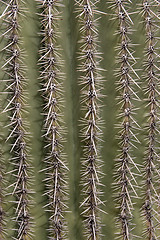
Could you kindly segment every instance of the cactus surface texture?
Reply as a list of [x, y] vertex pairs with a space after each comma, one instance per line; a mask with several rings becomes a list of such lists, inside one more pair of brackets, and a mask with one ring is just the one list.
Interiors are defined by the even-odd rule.
[[134, 240], [138, 239], [149, 240], [160, 240], [160, 59], [160, 0], [154, 0], [51, 0], [0, 0], [0, 157], [0, 240], [117, 240]]

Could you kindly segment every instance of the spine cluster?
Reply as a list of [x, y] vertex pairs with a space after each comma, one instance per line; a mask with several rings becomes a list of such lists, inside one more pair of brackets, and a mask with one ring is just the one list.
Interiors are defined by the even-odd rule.
[[81, 83], [82, 87], [81, 89], [82, 101], [85, 118], [81, 120], [84, 127], [82, 131], [82, 135], [84, 146], [84, 157], [82, 163], [83, 168], [82, 177], [82, 183], [84, 195], [84, 199], [81, 205], [84, 209], [83, 213], [86, 231], [87, 239], [94, 240], [100, 239], [101, 234], [100, 233], [101, 222], [99, 218], [99, 211], [101, 211], [100, 206], [103, 203], [100, 199], [101, 192], [100, 194], [99, 186], [101, 185], [100, 180], [102, 174], [100, 168], [101, 162], [99, 154], [99, 147], [101, 131], [99, 127], [100, 119], [100, 111], [98, 103], [99, 102], [101, 85], [101, 77], [99, 73], [98, 63], [100, 59], [97, 47], [97, 36], [98, 32], [96, 26], [96, 21], [95, 17], [96, 9], [96, 2], [88, 0], [84, 0], [77, 2], [79, 9], [79, 18], [81, 25], [81, 54], [80, 58], [81, 64], [80, 70], [81, 74]]
[[41, 72], [42, 88], [45, 105], [44, 110], [45, 121], [44, 124], [44, 134], [46, 143], [46, 149], [47, 155], [45, 159], [46, 164], [46, 168], [44, 170], [46, 173], [47, 195], [49, 199], [48, 205], [46, 206], [50, 213], [50, 223], [49, 230], [51, 239], [61, 240], [62, 239], [66, 239], [66, 222], [64, 218], [64, 214], [66, 210], [66, 185], [66, 171], [68, 171], [64, 158], [63, 153], [63, 135], [64, 127], [62, 121], [62, 116], [61, 105], [63, 97], [62, 83], [62, 75], [60, 69], [62, 64], [62, 60], [60, 59], [59, 52], [57, 45], [58, 20], [60, 16], [58, 9], [60, 5], [60, 1], [47, 1], [38, 1], [41, 8], [42, 8], [41, 19], [42, 17], [41, 26], [41, 31], [43, 38], [42, 42], [43, 46], [40, 52], [41, 57], [40, 57], [39, 61], [41, 65]]
[[137, 197], [136, 188], [135, 190], [137, 184], [136, 179], [136, 175], [139, 171], [132, 155], [132, 152], [134, 148], [134, 142], [139, 142], [135, 133], [134, 134], [134, 129], [140, 129], [133, 116], [135, 112], [133, 101], [135, 100], [139, 100], [135, 90], [138, 86], [136, 82], [138, 77], [134, 69], [134, 65], [136, 61], [131, 50], [130, 45], [129, 33], [131, 32], [131, 26], [133, 23], [131, 19], [128, 10], [128, 6], [132, 2], [128, 0], [116, 0], [113, 4], [113, 8], [115, 11], [117, 20], [118, 18], [118, 29], [117, 34], [119, 37], [119, 44], [117, 48], [118, 56], [117, 61], [118, 59], [119, 68], [117, 69], [118, 87], [118, 101], [121, 105], [120, 109], [120, 113], [118, 117], [120, 123], [117, 127], [120, 129], [118, 138], [120, 147], [120, 153], [117, 157], [116, 161], [115, 188], [117, 203], [117, 208], [119, 212], [119, 215], [117, 219], [118, 235], [120, 239], [127, 240], [132, 239], [133, 235], [131, 231], [133, 227], [132, 226], [132, 221], [134, 207], [133, 204], [133, 197]]
[[14, 233], [14, 239], [24, 240], [31, 239], [31, 236], [29, 224], [28, 199], [28, 190], [27, 186], [28, 180], [28, 165], [27, 161], [28, 157], [26, 141], [26, 135], [27, 133], [24, 126], [23, 112], [24, 102], [24, 93], [23, 88], [25, 81], [23, 74], [23, 67], [21, 55], [20, 42], [20, 27], [21, 1], [19, 0], [13, 0], [9, 1], [3, 2], [5, 6], [6, 5], [5, 9], [1, 17], [3, 17], [3, 22], [6, 29], [3, 35], [7, 40], [7, 43], [4, 49], [6, 53], [6, 61], [2, 68], [6, 71], [7, 80], [3, 80], [7, 82], [6, 92], [8, 92], [8, 96], [6, 106], [3, 112], [10, 112], [9, 119], [10, 117], [10, 122], [7, 126], [10, 132], [7, 141], [10, 140], [11, 144], [11, 148], [10, 151], [12, 156], [11, 160], [11, 164], [13, 164], [14, 168], [12, 172], [15, 182], [10, 185], [13, 190], [12, 194], [16, 200], [12, 201], [15, 203], [15, 216], [13, 220], [16, 225]]
[[[5, 167], [1, 167], [0, 174], [0, 240], [6, 239], [5, 238], [6, 234], [6, 230], [5, 213], [3, 208], [4, 200], [4, 193], [5, 195], [4, 186], [4, 168]], [[0, 164], [3, 166], [4, 166], [4, 163], [1, 151], [0, 154]]]
[[156, 25], [158, 13], [156, 17], [155, 7], [158, 7], [157, 3], [151, 0], [143, 0], [143, 8], [142, 10], [145, 28], [146, 36], [146, 52], [145, 50], [146, 59], [144, 63], [145, 72], [146, 88], [147, 103], [148, 115], [148, 138], [148, 145], [146, 153], [145, 170], [145, 202], [143, 207], [146, 225], [146, 229], [145, 233], [148, 239], [158, 239], [157, 233], [156, 229], [159, 228], [159, 206], [160, 194], [158, 184], [160, 183], [159, 178], [160, 177], [159, 166], [158, 168], [160, 158], [159, 155], [159, 150], [158, 146], [159, 142], [158, 140], [159, 130], [158, 123], [159, 125], [159, 101], [158, 101], [160, 93], [159, 90], [159, 72], [160, 70], [157, 65], [157, 58], [159, 58], [157, 51], [157, 43], [158, 41], [156, 37], [157, 33], [157, 25]]

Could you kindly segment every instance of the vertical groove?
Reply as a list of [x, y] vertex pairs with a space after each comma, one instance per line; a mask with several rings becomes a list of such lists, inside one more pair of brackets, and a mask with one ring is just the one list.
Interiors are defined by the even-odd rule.
[[82, 161], [83, 168], [82, 177], [82, 188], [84, 195], [84, 199], [81, 205], [84, 209], [83, 213], [85, 226], [86, 235], [86, 239], [94, 240], [101, 239], [101, 222], [99, 214], [100, 210], [101, 212], [100, 205], [103, 203], [100, 199], [101, 191], [100, 193], [99, 186], [101, 185], [100, 180], [102, 174], [100, 169], [101, 165], [99, 146], [100, 141], [101, 129], [99, 128], [100, 120], [100, 116], [99, 99], [101, 96], [100, 89], [101, 91], [101, 77], [99, 73], [100, 71], [98, 64], [101, 58], [98, 51], [97, 40], [98, 30], [97, 30], [95, 14], [97, 10], [96, 9], [96, 2], [88, 0], [84, 0], [77, 2], [79, 9], [79, 19], [82, 27], [81, 27], [80, 31], [82, 35], [81, 40], [81, 48], [80, 46], [81, 54], [80, 58], [81, 64], [80, 68], [81, 76], [81, 95], [82, 99], [81, 103], [83, 106], [82, 110], [84, 111], [84, 119], [82, 119], [83, 130], [82, 131], [82, 136], [84, 144], [84, 157]]
[[120, 147], [119, 151], [120, 153], [117, 157], [116, 161], [115, 188], [115, 194], [117, 202], [118, 213], [117, 222], [118, 233], [117, 234], [117, 238], [125, 240], [133, 239], [132, 228], [133, 228], [132, 224], [133, 212], [134, 208], [133, 203], [133, 198], [137, 197], [136, 188], [137, 184], [136, 177], [137, 172], [139, 171], [132, 155], [134, 147], [134, 142], [139, 143], [135, 131], [136, 129], [140, 130], [138, 125], [133, 117], [135, 110], [133, 104], [134, 100], [139, 100], [135, 90], [138, 86], [137, 81], [138, 76], [134, 69], [134, 66], [136, 62], [130, 47], [131, 45], [129, 35], [132, 31], [131, 27], [133, 23], [128, 11], [128, 6], [132, 2], [128, 0], [115, 0], [112, 6], [115, 11], [115, 15], [118, 20], [118, 29], [117, 34], [119, 37], [119, 44], [117, 47], [118, 57], [117, 55], [117, 60], [119, 67], [117, 70], [116, 75], [118, 79], [117, 85], [119, 86], [117, 88], [119, 96], [118, 99], [119, 104], [121, 104], [119, 116], [118, 117], [119, 121], [118, 128], [120, 129], [118, 138]]
[[63, 38], [66, 41], [63, 41], [63, 45], [65, 60], [65, 67], [66, 77], [65, 88], [67, 89], [66, 94], [66, 102], [69, 107], [65, 110], [65, 114], [68, 128], [67, 133], [68, 131], [67, 141], [72, 144], [67, 144], [67, 154], [69, 162], [70, 168], [70, 176], [69, 180], [70, 184], [70, 198], [69, 202], [70, 208], [72, 212], [71, 217], [69, 222], [70, 234], [70, 238], [78, 240], [82, 239], [82, 218], [80, 214], [79, 204], [81, 197], [81, 191], [79, 186], [80, 182], [80, 168], [81, 164], [79, 160], [82, 153], [80, 138], [79, 134], [80, 125], [79, 127], [80, 109], [80, 90], [77, 66], [78, 59], [77, 58], [78, 41], [77, 41], [79, 33], [78, 30], [78, 20], [76, 17], [75, 7], [76, 8], [74, 0], [64, 0], [65, 7], [65, 11], [63, 13], [64, 17], [62, 30], [63, 32]]
[[64, 131], [64, 125], [62, 121], [62, 113], [61, 109], [63, 101], [63, 88], [62, 90], [63, 78], [61, 71], [62, 61], [59, 55], [59, 50], [57, 44], [57, 33], [59, 29], [58, 21], [60, 18], [60, 14], [58, 9], [61, 5], [61, 1], [48, 1], [38, 1], [39, 5], [42, 9], [41, 18], [41, 22], [42, 28], [41, 33], [43, 37], [42, 44], [43, 42], [43, 46], [40, 52], [41, 57], [40, 57], [39, 61], [41, 65], [41, 73], [40, 77], [42, 81], [42, 87], [43, 95], [45, 103], [44, 112], [45, 119], [44, 128], [44, 134], [46, 142], [47, 155], [45, 159], [47, 165], [45, 170], [46, 176], [47, 191], [46, 193], [49, 198], [49, 202], [46, 206], [50, 213], [50, 224], [49, 229], [50, 239], [55, 239], [57, 240], [66, 239], [67, 234], [66, 223], [64, 216], [67, 207], [66, 204], [66, 188], [67, 184], [66, 179], [66, 172], [68, 169], [65, 162], [65, 158], [63, 153]]
[[16, 210], [15, 211], [15, 216], [12, 220], [16, 223], [16, 227], [14, 230], [13, 239], [23, 240], [32, 239], [32, 235], [30, 231], [30, 224], [29, 222], [30, 218], [28, 210], [28, 192], [29, 194], [28, 185], [28, 158], [26, 138], [27, 133], [24, 126], [25, 125], [23, 117], [24, 107], [26, 103], [24, 97], [24, 89], [25, 79], [23, 75], [24, 65], [23, 67], [22, 51], [20, 48], [20, 14], [22, 14], [22, 1], [18, 0], [10, 0], [5, 3], [2, 1], [5, 5], [5, 9], [1, 17], [3, 17], [3, 22], [7, 30], [3, 34], [3, 36], [6, 37], [8, 42], [4, 49], [2, 49], [6, 51], [6, 61], [2, 68], [5, 70], [7, 76], [7, 80], [3, 80], [7, 82], [6, 90], [8, 93], [7, 103], [3, 112], [8, 112], [12, 113], [9, 116], [10, 122], [7, 126], [10, 132], [7, 141], [10, 139], [11, 143], [11, 147], [10, 151], [12, 156], [10, 163], [13, 164], [14, 168], [12, 172], [13, 175], [16, 179], [14, 183], [9, 186], [14, 189], [13, 190], [12, 194], [15, 198], [14, 202]]

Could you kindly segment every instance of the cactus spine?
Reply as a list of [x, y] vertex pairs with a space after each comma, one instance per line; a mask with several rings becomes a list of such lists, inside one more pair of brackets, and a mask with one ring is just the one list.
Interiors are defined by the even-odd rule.
[[99, 150], [99, 145], [101, 136], [100, 121], [100, 113], [99, 100], [101, 96], [100, 90], [101, 90], [102, 79], [100, 74], [100, 70], [98, 66], [99, 62], [101, 59], [100, 55], [98, 51], [97, 41], [98, 33], [96, 22], [95, 13], [97, 13], [96, 6], [96, 2], [88, 0], [84, 0], [76, 2], [79, 9], [79, 18], [81, 25], [80, 34], [81, 32], [81, 51], [80, 60], [81, 64], [80, 68], [81, 76], [81, 86], [82, 84], [81, 92], [83, 108], [82, 109], [85, 115], [82, 120], [82, 124], [84, 128], [82, 130], [82, 137], [84, 144], [84, 157], [82, 161], [83, 168], [82, 175], [82, 183], [84, 195], [84, 199], [81, 205], [84, 209], [83, 213], [82, 213], [85, 218], [86, 233], [87, 239], [94, 240], [101, 239], [101, 222], [99, 216], [99, 212], [102, 211], [99, 206], [103, 203], [100, 199], [101, 192], [99, 188], [101, 184], [100, 178], [102, 177], [101, 167], [101, 163]]
[[145, 170], [145, 178], [144, 182], [145, 186], [145, 202], [143, 208], [143, 214], [145, 217], [146, 227], [145, 234], [149, 240], [154, 239], [158, 239], [156, 228], [157, 229], [159, 225], [159, 202], [160, 198], [157, 183], [159, 183], [160, 172], [159, 171], [158, 163], [160, 159], [159, 154], [159, 149], [157, 144], [159, 143], [158, 139], [159, 131], [158, 125], [159, 119], [159, 94], [159, 69], [157, 65], [157, 60], [159, 57], [157, 51], [157, 43], [158, 41], [156, 36], [157, 34], [157, 26], [156, 22], [158, 21], [155, 10], [157, 6], [158, 7], [156, 2], [148, 0], [143, 1], [142, 13], [144, 21], [145, 30], [146, 36], [146, 49], [145, 51], [146, 59], [144, 62], [145, 74], [144, 78], [146, 82], [145, 92], [147, 99], [147, 104], [146, 108], [148, 109], [148, 125], [147, 129], [148, 135], [148, 146], [146, 151]]
[[31, 233], [29, 220], [30, 218], [29, 213], [28, 182], [28, 157], [27, 142], [26, 138], [27, 136], [27, 132], [25, 127], [24, 110], [24, 105], [26, 104], [24, 96], [24, 87], [26, 80], [23, 74], [24, 67], [23, 64], [22, 51], [20, 45], [20, 36], [21, 32], [20, 21], [20, 15], [23, 15], [22, 6], [22, 1], [18, 0], [12, 0], [5, 2], [1, 1], [5, 6], [4, 12], [2, 13], [1, 18], [3, 18], [3, 22], [6, 29], [2, 36], [6, 37], [7, 41], [6, 45], [3, 49], [6, 53], [6, 60], [2, 68], [5, 70], [7, 78], [6, 82], [7, 84], [6, 91], [8, 92], [8, 96], [6, 106], [3, 112], [10, 112], [9, 118], [10, 122], [7, 127], [10, 131], [7, 141], [10, 140], [11, 144], [11, 148], [10, 150], [12, 157], [10, 161], [14, 168], [12, 172], [15, 182], [10, 185], [11, 189], [13, 188], [12, 194], [15, 200], [13, 200], [16, 209], [15, 212], [15, 216], [13, 219], [16, 225], [14, 231], [13, 238], [16, 239], [23, 240], [32, 239], [32, 233]]
[[121, 123], [117, 125], [120, 130], [118, 136], [120, 148], [120, 153], [117, 157], [116, 161], [115, 188], [115, 193], [117, 201], [117, 207], [119, 212], [119, 216], [117, 217], [118, 237], [124, 240], [129, 240], [133, 238], [132, 230], [132, 226], [133, 208], [134, 210], [133, 201], [133, 197], [137, 197], [136, 189], [137, 183], [136, 179], [136, 175], [139, 171], [134, 159], [132, 152], [134, 147], [134, 142], [139, 142], [135, 133], [134, 134], [134, 129], [139, 129], [139, 126], [133, 116], [135, 112], [133, 101], [136, 100], [140, 100], [136, 93], [136, 87], [138, 87], [137, 80], [138, 76], [134, 69], [134, 65], [136, 62], [135, 58], [133, 57], [133, 53], [130, 47], [130, 43], [129, 34], [132, 30], [131, 27], [133, 24], [132, 20], [128, 11], [128, 6], [132, 2], [128, 0], [115, 0], [112, 6], [115, 11], [116, 19], [118, 19], [118, 29], [117, 34], [119, 37], [119, 44], [117, 48], [118, 54], [117, 63], [118, 61], [119, 67], [116, 73], [118, 79], [117, 85], [118, 85], [117, 89], [119, 94], [118, 101], [121, 104], [120, 111], [118, 118]]
[[63, 96], [62, 83], [63, 77], [61, 73], [62, 60], [59, 55], [58, 43], [57, 38], [58, 38], [57, 33], [59, 28], [58, 23], [60, 16], [59, 10], [59, 6], [61, 6], [61, 1], [55, 1], [53, 0], [47, 1], [38, 1], [39, 5], [42, 9], [41, 18], [41, 33], [43, 37], [42, 41], [43, 45], [40, 51], [40, 57], [39, 61], [41, 65], [41, 72], [40, 77], [42, 81], [42, 88], [44, 100], [45, 104], [43, 113], [45, 117], [44, 128], [44, 133], [46, 144], [47, 153], [45, 160], [47, 166], [44, 170], [46, 173], [46, 177], [47, 191], [46, 193], [49, 198], [49, 202], [46, 208], [50, 213], [50, 224], [49, 229], [50, 235], [50, 239], [55, 239], [57, 240], [66, 239], [66, 222], [64, 216], [65, 211], [67, 207], [66, 204], [66, 195], [67, 197], [66, 188], [67, 184], [66, 179], [66, 172], [68, 169], [66, 165], [66, 161], [63, 155], [64, 129], [64, 125], [62, 121], [62, 112], [61, 107]]

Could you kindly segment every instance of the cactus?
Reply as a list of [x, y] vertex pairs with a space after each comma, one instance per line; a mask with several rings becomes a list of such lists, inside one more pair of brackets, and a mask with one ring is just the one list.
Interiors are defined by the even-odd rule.
[[62, 155], [62, 145], [64, 140], [62, 135], [64, 130], [63, 124], [61, 120], [61, 108], [63, 96], [63, 91], [61, 82], [63, 77], [60, 71], [61, 62], [62, 62], [59, 56], [57, 42], [56, 40], [58, 31], [58, 25], [59, 14], [58, 7], [60, 4], [60, 0], [59, 2], [49, 1], [39, 1], [39, 4], [42, 9], [41, 18], [42, 18], [41, 29], [42, 27], [41, 33], [43, 37], [42, 41], [43, 45], [40, 51], [40, 57], [39, 61], [41, 65], [41, 72], [40, 77], [42, 81], [42, 88], [44, 99], [45, 104], [44, 109], [45, 120], [44, 125], [44, 134], [47, 143], [46, 147], [47, 151], [47, 155], [45, 159], [47, 167], [43, 170], [46, 171], [46, 175], [47, 189], [46, 193], [49, 197], [49, 203], [46, 205], [49, 206], [50, 216], [50, 225], [49, 230], [51, 239], [66, 239], [66, 234], [65, 219], [63, 214], [66, 208], [65, 198], [67, 194], [66, 191], [66, 186], [65, 171], [68, 170]]
[[[122, 239], [132, 239], [131, 226], [131, 221], [133, 214], [133, 196], [138, 197], [136, 190], [136, 185], [137, 185], [135, 168], [138, 173], [139, 170], [132, 154], [135, 142], [139, 143], [135, 129], [139, 129], [140, 127], [136, 121], [133, 116], [135, 111], [133, 103], [133, 99], [140, 100], [136, 92], [136, 87], [140, 87], [137, 83], [137, 78], [139, 81], [139, 77], [134, 69], [134, 66], [136, 61], [133, 55], [133, 51], [130, 46], [129, 32], [133, 31], [131, 27], [133, 23], [129, 13], [128, 6], [126, 6], [131, 4], [130, 1], [116, 1], [113, 5], [113, 9], [115, 10], [119, 23], [117, 34], [119, 35], [120, 41], [119, 45], [117, 48], [118, 53], [117, 60], [120, 66], [116, 74], [119, 79], [117, 88], [119, 92], [118, 100], [121, 105], [120, 110], [118, 127], [120, 128], [119, 137], [118, 137], [120, 144], [120, 153], [117, 157], [116, 162], [116, 167], [117, 165], [115, 188], [118, 205], [117, 206], [120, 210], [120, 212], [117, 221], [118, 225], [118, 229], [120, 229], [120, 235], [122, 235]], [[119, 192], [117, 195], [117, 190]]]
[[159, 166], [158, 168], [159, 160], [159, 152], [157, 146], [159, 142], [158, 140], [159, 130], [158, 126], [159, 116], [158, 112], [159, 106], [159, 100], [158, 102], [159, 94], [159, 81], [158, 77], [159, 73], [158, 62], [157, 44], [157, 40], [156, 25], [158, 13], [156, 13], [157, 2], [155, 3], [152, 1], [143, 1], [142, 15], [143, 15], [146, 34], [146, 45], [145, 54], [146, 58], [144, 61], [145, 75], [144, 77], [147, 82], [145, 86], [145, 90], [147, 97], [147, 108], [149, 108], [147, 118], [148, 116], [148, 125], [147, 129], [148, 135], [148, 147], [146, 151], [145, 170], [145, 174], [144, 187], [146, 190], [144, 194], [145, 202], [143, 208], [144, 214], [145, 216], [146, 228], [144, 232], [147, 236], [147, 239], [158, 239], [158, 233], [157, 229], [159, 228], [159, 209], [159, 192], [157, 183], [159, 183]]
[[83, 213], [85, 219], [84, 221], [85, 223], [86, 235], [88, 238], [93, 240], [100, 239], [101, 233], [100, 229], [101, 223], [99, 218], [100, 206], [103, 203], [100, 199], [100, 192], [99, 187], [101, 184], [100, 180], [101, 176], [101, 172], [100, 165], [102, 164], [100, 158], [99, 144], [101, 137], [102, 132], [99, 126], [100, 124], [100, 111], [98, 102], [101, 95], [100, 91], [102, 86], [101, 79], [100, 70], [98, 65], [101, 58], [98, 51], [97, 40], [96, 17], [95, 19], [96, 7], [96, 3], [89, 0], [82, 1], [76, 2], [79, 8], [79, 18], [81, 26], [80, 31], [81, 35], [81, 45], [80, 47], [81, 51], [79, 59], [80, 59], [81, 63], [80, 67], [79, 67], [81, 79], [81, 93], [82, 97], [81, 104], [83, 106], [84, 116], [81, 121], [83, 126], [82, 133], [82, 141], [84, 141], [84, 154], [82, 162], [82, 181], [84, 196], [81, 206], [85, 207]]
[[1, 16], [4, 17], [5, 28], [5, 32], [3, 34], [7, 39], [7, 45], [2, 49], [6, 51], [6, 60], [2, 67], [6, 73], [7, 78], [6, 80], [6, 91], [8, 92], [8, 96], [5, 108], [4, 108], [3, 112], [6, 113], [10, 112], [9, 117], [10, 121], [7, 127], [9, 129], [9, 133], [6, 142], [10, 141], [11, 147], [10, 151], [12, 156], [10, 162], [14, 167], [12, 173], [15, 179], [13, 183], [10, 184], [10, 189], [11, 193], [14, 197], [13, 201], [15, 205], [15, 216], [13, 216], [11, 220], [15, 222], [15, 229], [13, 235], [17, 239], [31, 239], [32, 234], [30, 230], [30, 217], [28, 207], [29, 209], [29, 200], [28, 196], [29, 192], [28, 183], [28, 168], [29, 170], [27, 143], [26, 136], [27, 138], [27, 132], [25, 126], [24, 112], [25, 96], [24, 86], [26, 81], [23, 72], [24, 67], [23, 62], [22, 52], [20, 44], [20, 14], [23, 14], [23, 10], [22, 2], [18, 0], [8, 1], [4, 10]]
[[1, 101], [0, 126], [0, 239], [28, 240], [33, 239], [43, 240], [52, 239], [62, 240], [67, 239], [85, 240], [116, 239], [126, 240], [143, 239], [159, 239], [160, 234], [159, 225], [159, 139], [159, 49], [160, 45], [159, 38], [160, 17], [159, 12], [160, 4], [158, 0], [143, 0], [139, 1], [123, 0], [100, 1], [88, 0], [32, 0], [24, 2], [20, 0], [0, 0], [0, 97]]

